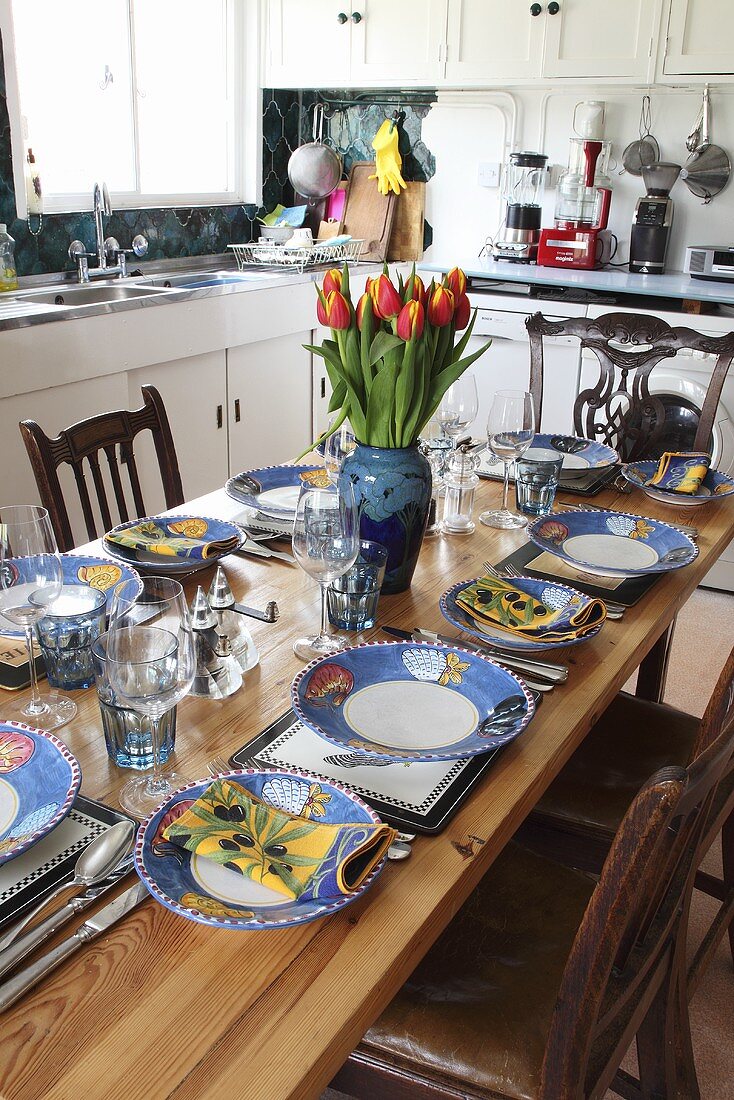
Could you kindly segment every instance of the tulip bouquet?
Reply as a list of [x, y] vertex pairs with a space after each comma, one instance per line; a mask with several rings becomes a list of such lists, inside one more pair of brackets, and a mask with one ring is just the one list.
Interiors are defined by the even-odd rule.
[[[406, 283], [399, 275], [396, 288], [386, 270], [376, 278], [367, 278], [366, 287], [355, 308], [350, 294], [349, 273], [346, 264], [342, 270], [332, 269], [325, 274], [322, 287], [317, 287], [317, 312], [320, 323], [332, 329], [331, 339], [309, 349], [323, 358], [333, 390], [328, 412], [340, 412], [324, 438], [334, 431], [348, 418], [359, 443], [382, 448], [405, 448], [415, 444], [424, 425], [431, 419], [448, 387], [489, 347], [488, 343], [473, 353], [464, 355], [474, 323], [466, 290], [466, 276], [456, 267], [438, 285], [433, 280], [427, 289], [414, 269]], [[465, 330], [455, 345], [455, 334]]]

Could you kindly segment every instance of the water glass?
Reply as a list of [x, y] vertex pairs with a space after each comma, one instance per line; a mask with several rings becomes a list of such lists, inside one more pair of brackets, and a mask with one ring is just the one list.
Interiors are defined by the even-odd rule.
[[[147, 716], [120, 705], [107, 675], [106, 649], [108, 635], [104, 632], [93, 644], [91, 650], [103, 728], [108, 755], [117, 766], [141, 770], [152, 768], [154, 760], [154, 752], [151, 719]], [[158, 754], [161, 764], [165, 764], [175, 746], [177, 706], [163, 714], [160, 721]]]
[[388, 553], [387, 549], [379, 543], [361, 540], [357, 561], [346, 573], [332, 582], [328, 591], [329, 620], [336, 627], [352, 631], [361, 631], [375, 625], [380, 591], [385, 575]]
[[534, 407], [531, 393], [525, 391], [501, 390], [495, 393], [487, 424], [488, 445], [492, 453], [503, 461], [504, 469], [502, 508], [486, 510], [479, 517], [481, 522], [487, 526], [502, 529], [514, 529], [527, 525], [526, 517], [510, 511], [507, 506], [508, 498], [509, 472], [512, 462], [521, 458], [530, 447], [534, 436]]
[[516, 478], [515, 482], [517, 506], [522, 513], [534, 516], [546, 514], [552, 511], [564, 456], [550, 450], [535, 449], [516, 461]]
[[54, 687], [69, 690], [90, 687], [95, 678], [91, 649], [93, 642], [105, 631], [106, 605], [106, 594], [102, 591], [83, 585], [64, 585], [59, 596], [46, 610], [44, 616], [36, 624], [36, 636], [42, 650], [49, 684]]

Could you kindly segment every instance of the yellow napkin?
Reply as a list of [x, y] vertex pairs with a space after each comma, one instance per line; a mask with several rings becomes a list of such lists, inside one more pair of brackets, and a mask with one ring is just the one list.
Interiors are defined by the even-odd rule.
[[657, 470], [653, 476], [646, 484], [652, 487], [656, 487], [664, 490], [687, 494], [693, 494], [697, 493], [705, 477], [710, 465], [711, 459], [707, 453], [695, 452], [666, 452], [660, 458]]
[[356, 890], [386, 852], [397, 832], [385, 824], [359, 823], [323, 823], [288, 813], [258, 799], [238, 783], [224, 779], [213, 782], [191, 807], [164, 830], [164, 838], [200, 856], [209, 858], [290, 898], [305, 899], [336, 897]]
[[105, 539], [109, 542], [138, 551], [169, 557], [203, 560], [229, 552], [239, 545], [239, 537], [235, 535], [222, 539], [207, 539], [208, 523], [205, 519], [197, 517], [170, 521], [158, 516], [155, 520], [149, 520], [106, 535]]
[[574, 596], [561, 608], [555, 609], [514, 586], [512, 581], [487, 576], [479, 579], [460, 591], [456, 598], [457, 604], [481, 630], [489, 626], [493, 632], [499, 631], [529, 640], [541, 641], [545, 643], [565, 641], [585, 636], [606, 619], [606, 608], [601, 600], [592, 599], [586, 605], [580, 596]]

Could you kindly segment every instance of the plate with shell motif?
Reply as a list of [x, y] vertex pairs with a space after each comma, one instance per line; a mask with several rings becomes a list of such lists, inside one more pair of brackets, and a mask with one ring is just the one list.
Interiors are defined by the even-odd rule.
[[659, 464], [657, 460], [643, 460], [623, 466], [621, 471], [626, 480], [635, 487], [642, 489], [649, 498], [666, 504], [685, 507], [703, 505], [734, 494], [734, 479], [715, 470], [709, 469], [696, 493], [685, 493], [662, 489], [656, 486], [647, 485], [648, 481], [654, 476]]
[[341, 747], [403, 761], [461, 759], [506, 745], [521, 733], [533, 717], [534, 704], [529, 691], [517, 677], [487, 657], [460, 648], [428, 643], [377, 642], [360, 645], [313, 661], [296, 676], [291, 687], [293, 709], [305, 725], [325, 739]]
[[[544, 629], [541, 619], [536, 618], [533, 624], [538, 630], [537, 638], [528, 638], [483, 621], [481, 626], [457, 602], [460, 593], [470, 585], [475, 585], [481, 578], [458, 582], [440, 597], [439, 606], [444, 617], [455, 626], [481, 640], [506, 649], [535, 652], [574, 645], [594, 637], [599, 633], [606, 616], [602, 602], [559, 582], [524, 576], [507, 580], [507, 593], [504, 599], [504, 610], [509, 622], [527, 622], [529, 611], [553, 616], [548, 629]], [[586, 618], [589, 624], [579, 628], [574, 625]], [[543, 633], [552, 633], [552, 639], [543, 638]]]
[[[133, 581], [138, 585], [138, 592], [142, 591], [142, 582], [137, 571], [124, 564], [107, 558], [69, 553], [60, 555], [64, 585], [85, 585], [106, 593], [107, 601], [107, 611], [109, 615], [113, 594], [118, 584], [125, 581]], [[0, 614], [0, 633], [5, 636], [16, 637], [24, 637], [24, 631], [14, 626]], [[22, 576], [23, 559], [20, 559], [17, 567], [14, 562], [6, 560], [3, 567], [15, 570], [17, 574], [16, 581]]]
[[698, 549], [693, 541], [674, 527], [659, 520], [626, 513], [599, 510], [595, 511], [564, 511], [562, 516], [541, 516], [527, 527], [528, 536], [538, 547], [560, 558], [573, 568], [604, 576], [636, 576], [662, 573], [688, 565], [697, 557]]
[[289, 813], [326, 823], [380, 824], [380, 819], [356, 794], [338, 782], [291, 769], [245, 769], [228, 772], [183, 786], [145, 820], [138, 831], [135, 849], [135, 862], [138, 873], [152, 895], [169, 910], [196, 922], [215, 927], [252, 930], [292, 926], [330, 915], [359, 898], [375, 881], [385, 865], [385, 856], [356, 890], [335, 898], [307, 900], [292, 899], [211, 859], [199, 856], [163, 838], [163, 831], [189, 808], [211, 785], [214, 778], [232, 780], [246, 788], [255, 797]]
[[227, 481], [225, 488], [228, 495], [248, 506], [255, 508], [267, 516], [294, 520], [300, 492], [304, 484], [311, 484], [317, 487], [330, 484], [328, 477], [323, 467], [308, 465], [281, 465], [246, 471], [234, 476]]
[[619, 455], [612, 447], [594, 440], [557, 433], [536, 433], [525, 457], [532, 457], [533, 450], [557, 451], [563, 457], [562, 476], [580, 476], [592, 469], [600, 469], [619, 462]]

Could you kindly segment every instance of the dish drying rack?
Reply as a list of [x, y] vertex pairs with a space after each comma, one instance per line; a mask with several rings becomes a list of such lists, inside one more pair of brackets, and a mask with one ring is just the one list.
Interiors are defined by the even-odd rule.
[[274, 268], [295, 270], [301, 273], [306, 269], [322, 265], [332, 266], [339, 263], [359, 261], [364, 243], [362, 239], [353, 239], [340, 245], [331, 245], [327, 242], [317, 242], [311, 247], [289, 248], [282, 244], [256, 242], [247, 244], [231, 244], [226, 246], [233, 251], [240, 271], [247, 266], [255, 264]]

